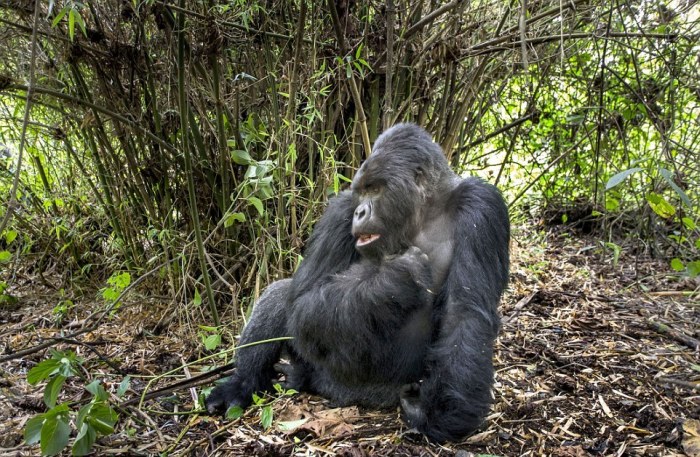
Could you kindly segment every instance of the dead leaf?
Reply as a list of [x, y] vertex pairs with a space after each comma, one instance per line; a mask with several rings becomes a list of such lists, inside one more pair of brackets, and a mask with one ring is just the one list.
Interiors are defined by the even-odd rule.
[[684, 451], [688, 457], [700, 457], [700, 421], [692, 419], [687, 419], [683, 424], [683, 435], [682, 446]]

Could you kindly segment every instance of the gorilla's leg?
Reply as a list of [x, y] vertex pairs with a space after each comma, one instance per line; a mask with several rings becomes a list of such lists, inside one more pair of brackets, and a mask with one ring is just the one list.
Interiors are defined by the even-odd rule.
[[495, 335], [490, 329], [490, 323], [474, 315], [463, 317], [464, 321], [453, 332], [437, 342], [429, 351], [426, 361], [426, 375], [421, 383], [408, 384], [401, 390], [401, 403], [403, 416], [407, 423], [436, 441], [458, 440], [478, 428], [488, 413], [492, 402], [491, 390], [494, 374], [492, 359]]
[[[252, 402], [252, 393], [270, 389], [275, 374], [274, 365], [279, 359], [283, 342], [271, 342], [251, 346], [239, 349], [236, 355], [236, 370], [227, 382], [215, 388], [206, 400], [206, 407], [209, 413], [222, 412], [235, 405], [245, 408]], [[285, 279], [270, 284], [254, 307], [251, 317], [241, 336], [239, 346], [265, 340], [287, 336], [288, 290], [291, 283], [291, 279]]]

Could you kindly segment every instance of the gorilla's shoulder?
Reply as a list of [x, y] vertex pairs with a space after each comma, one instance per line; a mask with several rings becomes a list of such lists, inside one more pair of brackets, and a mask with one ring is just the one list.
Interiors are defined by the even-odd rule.
[[507, 216], [507, 208], [500, 191], [495, 185], [489, 183], [478, 177], [467, 177], [461, 179], [451, 194], [449, 200], [449, 206], [457, 210], [478, 210], [491, 213], [500, 213], [500, 217]]

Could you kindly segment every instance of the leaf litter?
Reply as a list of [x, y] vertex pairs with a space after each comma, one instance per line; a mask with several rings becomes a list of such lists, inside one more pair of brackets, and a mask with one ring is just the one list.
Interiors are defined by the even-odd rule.
[[[303, 394], [272, 400], [273, 425], [263, 429], [259, 410], [249, 408], [240, 419], [229, 421], [192, 413], [199, 389], [184, 389], [122, 408], [115, 434], [98, 439], [94, 452], [99, 455], [121, 454], [138, 455], [321, 456], [469, 456], [473, 455], [530, 456], [580, 456], [597, 455], [700, 456], [700, 318], [699, 281], [674, 276], [665, 262], [634, 253], [634, 247], [623, 245], [618, 260], [606, 254], [596, 239], [578, 238], [562, 230], [514, 238], [510, 288], [502, 303], [503, 328], [495, 349], [496, 380], [493, 409], [483, 429], [459, 443], [431, 444], [401, 423], [399, 409], [380, 411], [354, 407], [337, 408], [318, 396]], [[94, 331], [60, 343], [59, 349], [71, 349], [84, 359], [85, 375], [102, 380], [113, 396], [127, 373], [132, 379], [125, 398], [138, 398], [152, 378], [189, 363], [193, 364], [153, 383], [151, 391], [204, 371], [212, 365], [209, 361], [197, 363], [205, 354], [189, 314], [158, 297], [148, 297], [147, 291], [138, 291], [127, 297], [121, 310]], [[82, 321], [100, 304], [76, 298], [74, 310], [58, 325], [52, 312], [57, 292], [39, 285], [28, 271], [15, 271], [16, 284], [10, 292], [20, 300], [11, 309], [0, 309], [0, 340], [4, 355], [31, 347], [70, 328], [83, 325]], [[48, 355], [43, 350], [0, 364], [0, 455], [37, 455], [39, 449], [22, 443], [22, 430], [30, 418], [43, 410], [43, 385], [28, 386], [25, 374]], [[58, 401], [80, 402], [89, 399], [79, 378], [68, 378]], [[159, 335], [151, 330], [168, 314], [174, 315], [169, 327]]]

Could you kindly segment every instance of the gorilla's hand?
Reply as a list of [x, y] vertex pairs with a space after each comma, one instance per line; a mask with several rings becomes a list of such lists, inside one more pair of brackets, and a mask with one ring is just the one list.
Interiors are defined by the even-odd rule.
[[416, 284], [424, 288], [430, 287], [432, 279], [431, 266], [428, 256], [415, 246], [411, 246], [403, 253], [397, 256], [393, 256], [387, 259], [387, 265], [390, 269], [407, 272]]
[[252, 403], [252, 393], [255, 389], [251, 387], [251, 382], [244, 379], [238, 376], [238, 372], [235, 372], [227, 382], [216, 387], [206, 399], [205, 402], [206, 408], [210, 415], [216, 413], [225, 414], [230, 407], [235, 406], [239, 406], [244, 409]]
[[426, 419], [425, 413], [420, 401], [420, 383], [412, 383], [402, 386], [400, 393], [400, 401], [403, 419], [412, 427], [419, 427], [425, 423]]
[[280, 382], [280, 384], [285, 390], [293, 389], [297, 391], [307, 390], [309, 386], [310, 368], [301, 363], [290, 362], [288, 363], [278, 363], [274, 365], [275, 371], [285, 376], [284, 382]]

